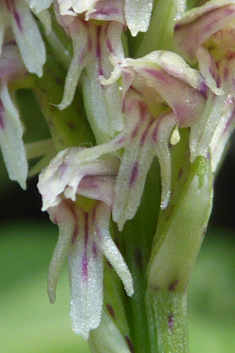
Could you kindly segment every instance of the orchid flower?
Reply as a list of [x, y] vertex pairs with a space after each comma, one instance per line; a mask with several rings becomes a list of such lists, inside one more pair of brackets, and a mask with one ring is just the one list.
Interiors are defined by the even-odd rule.
[[[83, 70], [85, 69], [88, 77], [91, 102], [89, 104], [91, 107], [93, 117], [95, 114], [95, 121], [90, 121], [88, 113], [88, 118], [96, 133], [97, 143], [101, 142], [99, 136], [101, 133], [103, 141], [106, 134], [106, 141], [114, 137], [116, 133], [122, 131], [124, 127], [120, 101], [120, 97], [118, 84], [114, 83], [108, 87], [100, 84], [99, 77], [101, 75], [109, 77], [112, 70], [112, 66], [109, 61], [109, 57], [111, 54], [123, 59], [124, 55], [121, 37], [122, 32], [125, 25], [129, 23], [130, 30], [136, 34], [140, 31], [146, 31], [147, 29], [152, 7], [152, 1], [136, 1], [133, 8], [133, 2], [120, 0], [92, 1], [65, 1], [58, 1], [59, 8], [57, 16], [60, 23], [71, 37], [73, 44], [73, 56], [66, 79], [64, 96], [59, 106], [60, 110], [66, 108], [71, 102], [74, 96], [78, 80]], [[102, 21], [97, 24], [97, 20]]]
[[35, 73], [39, 76], [42, 76], [42, 67], [46, 60], [45, 46], [35, 20], [31, 12], [33, 9], [36, 16], [39, 11], [45, 10], [51, 4], [52, 0], [40, 1], [39, 2], [28, 0], [2, 0], [0, 7], [0, 55], [5, 32], [9, 31], [9, 29], [13, 32], [15, 40], [17, 44], [24, 63], [29, 72]]
[[[198, 61], [199, 69], [205, 80], [206, 84], [213, 92], [208, 91], [209, 95], [207, 101], [207, 105], [201, 120], [192, 128], [191, 151], [192, 162], [199, 155], [207, 156], [211, 148], [215, 153], [211, 160], [219, 161], [221, 154], [217, 151], [223, 151], [229, 137], [227, 133], [230, 130], [227, 125], [233, 126], [235, 117], [234, 112], [234, 95], [235, 63], [234, 59], [235, 55], [235, 50], [233, 42], [235, 37], [235, 29], [234, 25], [235, 13], [235, 1], [230, 0], [224, 1], [209, 1], [203, 6], [191, 10], [185, 13], [182, 19], [178, 21], [175, 27], [175, 40], [183, 56], [191, 63]], [[216, 137], [218, 131], [222, 131], [226, 132], [224, 136], [219, 141]], [[216, 150], [212, 146], [215, 140], [222, 145]], [[213, 163], [213, 170], [216, 170], [217, 163]], [[215, 151], [219, 153], [216, 157]]]
[[116, 138], [120, 146], [125, 146], [115, 188], [113, 211], [113, 218], [118, 223], [119, 229], [123, 228], [125, 221], [134, 217], [140, 203], [147, 174], [155, 155], [158, 157], [161, 169], [162, 191], [162, 209], [167, 206], [170, 196], [171, 172], [171, 162], [169, 144], [170, 140], [173, 144], [178, 143], [176, 136], [178, 127], [189, 127], [194, 125], [202, 114], [205, 104], [205, 99], [203, 93], [204, 81], [197, 71], [192, 69], [177, 55], [173, 53], [158, 51], [139, 59], [125, 59], [121, 60], [113, 58], [113, 62], [115, 66], [112, 77], [107, 80], [101, 77], [101, 82], [107, 85], [122, 76], [122, 95], [126, 125], [122, 140], [120, 135]]
[[233, 89], [232, 78], [234, 75], [234, 56], [235, 50], [233, 47], [233, 42], [235, 35], [234, 18], [235, 20], [235, 1], [231, 0], [219, 1], [209, 1], [203, 6], [194, 9], [185, 13], [182, 19], [178, 21], [175, 27], [175, 40], [183, 56], [191, 63], [198, 61], [200, 71], [205, 78], [207, 85], [217, 94], [221, 95], [225, 91], [230, 94]]
[[69, 269], [71, 292], [71, 306], [70, 313], [74, 332], [88, 339], [90, 330], [97, 328], [100, 325], [103, 299], [103, 254], [116, 271], [123, 283], [126, 291], [130, 297], [133, 293], [132, 277], [122, 256], [112, 239], [109, 229], [109, 223], [113, 200], [113, 189], [119, 165], [119, 161], [117, 157], [103, 156], [95, 161], [79, 158], [81, 148], [70, 148], [60, 152], [44, 171], [40, 174], [38, 187], [43, 199], [43, 210], [47, 210], [52, 221], [59, 225], [59, 239], [53, 255], [49, 270], [48, 283], [48, 294], [51, 302], [55, 301], [55, 293], [59, 272], [67, 255], [69, 259]]
[[[79, 78], [83, 70], [86, 69], [91, 88], [90, 96], [94, 102], [93, 107], [96, 112], [96, 122], [99, 129], [110, 137], [113, 137], [115, 133], [123, 130], [123, 122], [118, 85], [115, 84], [108, 88], [101, 85], [99, 81], [99, 75], [110, 76], [112, 67], [108, 60], [110, 53], [114, 53], [119, 57], [124, 57], [121, 39], [121, 35], [124, 24], [122, 1], [106, 2], [97, 2], [97, 10], [92, 14], [90, 14], [91, 19], [84, 21], [84, 12], [88, 10], [88, 2], [86, 7], [84, 2], [77, 2], [79, 12], [67, 15], [62, 16], [57, 9], [57, 15], [59, 22], [65, 29], [67, 33], [71, 36], [73, 44], [73, 57], [66, 78], [64, 95], [62, 101], [59, 106], [61, 110], [71, 104]], [[59, 8], [62, 13], [68, 13], [62, 9], [65, 2], [59, 2], [60, 6]], [[101, 24], [96, 25], [96, 19], [102, 20]], [[108, 9], [111, 6], [112, 11]]]

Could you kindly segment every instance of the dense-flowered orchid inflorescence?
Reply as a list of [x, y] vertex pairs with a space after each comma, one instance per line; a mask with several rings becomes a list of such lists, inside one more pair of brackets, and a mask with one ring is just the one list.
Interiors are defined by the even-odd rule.
[[[234, 40], [235, 0], [192, 1], [176, 0], [2, 0], [0, 6], [0, 145], [9, 176], [25, 189], [27, 176], [40, 173], [38, 187], [43, 203], [42, 210], [47, 211], [52, 222], [59, 226], [59, 235], [49, 268], [48, 281], [48, 295], [51, 303], [55, 301], [58, 277], [63, 264], [68, 257], [69, 279], [71, 291], [70, 314], [74, 332], [87, 339], [93, 352], [132, 353], [148, 352], [183, 353], [188, 351], [186, 316], [186, 292], [188, 281], [206, 229], [212, 205], [213, 180], [230, 137], [235, 127], [235, 53]], [[48, 125], [50, 138], [33, 141], [25, 145], [23, 138], [24, 127], [17, 108], [19, 88], [31, 90]]]

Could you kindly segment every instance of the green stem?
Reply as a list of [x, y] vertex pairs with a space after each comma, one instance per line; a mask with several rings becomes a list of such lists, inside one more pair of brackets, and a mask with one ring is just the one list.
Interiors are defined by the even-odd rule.
[[149, 322], [149, 328], [151, 325], [153, 329], [150, 333], [151, 343], [151, 353], [162, 352], [166, 353], [170, 352], [179, 353], [185, 353], [189, 352], [188, 343], [187, 316], [187, 297], [186, 293], [177, 293], [173, 291], [158, 291], [156, 292], [148, 291], [146, 297], [146, 304], [149, 315], [148, 314]]

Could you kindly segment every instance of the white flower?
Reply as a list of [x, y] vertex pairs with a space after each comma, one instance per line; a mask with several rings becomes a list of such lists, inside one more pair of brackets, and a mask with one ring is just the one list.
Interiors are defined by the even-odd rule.
[[221, 1], [215, 0], [206, 2], [203, 6], [193, 9], [185, 13], [181, 20], [176, 23], [174, 38], [182, 54], [189, 62], [194, 63], [198, 60], [199, 69], [205, 80], [206, 85], [213, 91], [209, 92], [205, 109], [201, 118], [192, 129], [190, 146], [191, 152], [191, 161], [193, 162], [198, 155], [206, 156], [211, 153], [212, 166], [212, 170], [215, 171], [229, 137], [233, 131], [234, 123], [234, 104], [235, 54], [234, 44], [235, 36], [235, 28], [234, 24], [235, 16], [235, 0], [225, 0]]
[[177, 139], [171, 138], [174, 128], [183, 127], [190, 127], [196, 124], [203, 112], [205, 105], [205, 98], [203, 93], [204, 81], [198, 72], [190, 68], [181, 57], [176, 54], [165, 51], [157, 51], [138, 59], [127, 59], [111, 58], [115, 66], [112, 77], [108, 80], [101, 77], [101, 82], [107, 85], [122, 76], [122, 90], [123, 108], [126, 124], [123, 134], [122, 147], [125, 147], [115, 187], [113, 210], [113, 219], [118, 223], [119, 229], [123, 228], [125, 221], [134, 217], [140, 203], [146, 178], [154, 156], [158, 157], [161, 169], [162, 194], [161, 207], [165, 209], [170, 198], [171, 178], [171, 160], [169, 142], [177, 143]]
[[119, 165], [118, 158], [106, 156], [96, 159], [81, 158], [83, 150], [76, 148], [70, 148], [59, 153], [46, 170], [40, 174], [38, 187], [43, 199], [43, 209], [47, 209], [52, 221], [59, 225], [59, 239], [53, 255], [49, 270], [48, 283], [48, 292], [51, 303], [55, 301], [55, 292], [59, 273], [65, 258], [69, 256], [69, 267], [71, 294], [71, 306], [70, 313], [74, 332], [88, 339], [90, 330], [98, 327], [101, 320], [103, 297], [103, 255], [107, 258], [123, 282], [126, 292], [130, 297], [133, 293], [133, 286], [132, 277], [123, 258], [112, 239], [109, 229], [109, 224], [113, 199], [113, 189]]

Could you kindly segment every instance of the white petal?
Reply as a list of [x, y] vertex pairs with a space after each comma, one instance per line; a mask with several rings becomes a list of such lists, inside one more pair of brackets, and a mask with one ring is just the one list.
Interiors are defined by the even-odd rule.
[[186, 0], [174, 0], [175, 9], [176, 11], [175, 20], [179, 20], [183, 15], [186, 9]]
[[161, 174], [161, 184], [162, 188], [161, 193], [161, 208], [164, 209], [167, 207], [170, 198], [171, 190], [171, 159], [169, 145], [171, 135], [174, 128], [177, 124], [177, 119], [172, 112], [164, 116], [163, 116], [159, 122], [157, 130], [155, 151], [159, 161]]
[[66, 77], [64, 93], [61, 103], [58, 105], [59, 109], [64, 109], [69, 106], [73, 99], [74, 98], [75, 92], [80, 75], [86, 64], [89, 58], [88, 53], [89, 55], [89, 42], [88, 31], [82, 21], [76, 20], [76, 33], [78, 34], [72, 36], [73, 46], [73, 55], [68, 72]]
[[226, 144], [229, 138], [234, 130], [235, 126], [235, 117], [234, 110], [235, 106], [234, 101], [234, 97], [230, 94], [227, 99], [226, 103], [222, 112], [221, 117], [210, 144], [211, 153], [212, 167], [212, 171], [215, 172], [221, 159], [221, 157], [225, 149]]
[[11, 24], [14, 35], [20, 51], [21, 55], [26, 67], [30, 72], [35, 73], [39, 76], [42, 76], [42, 67], [46, 60], [45, 46], [35, 21], [30, 11], [27, 6], [16, 2], [15, 7], [14, 13], [11, 14]]
[[225, 94], [221, 96], [216, 96], [211, 92], [207, 100], [205, 108], [203, 113], [199, 121], [191, 128], [190, 139], [190, 159], [192, 163], [197, 156], [203, 156], [207, 157], [209, 151], [209, 147], [214, 133], [220, 121], [227, 97]]
[[[139, 161], [139, 157], [141, 148], [141, 138], [149, 124], [149, 119], [146, 114], [142, 115], [138, 108], [138, 103], [136, 105], [130, 114], [139, 118], [133, 131], [136, 131], [136, 134], [133, 138], [133, 132], [130, 138], [129, 143], [123, 154], [115, 188], [113, 211], [113, 220], [118, 223], [119, 230], [122, 230], [126, 220], [133, 218], [139, 205], [142, 194], [143, 188], [141, 186], [144, 182], [147, 172], [146, 168], [149, 168], [154, 154], [148, 154], [144, 160]], [[138, 191], [138, 196], [136, 199], [136, 193], [139, 187], [141, 187]], [[138, 181], [138, 188], [134, 187], [137, 181]], [[131, 120], [129, 115], [127, 119]]]
[[217, 95], [222, 95], [224, 92], [222, 88], [218, 88], [215, 80], [212, 75], [213, 73], [214, 75], [217, 70], [214, 61], [209, 53], [205, 48], [201, 47], [200, 46], [196, 53], [197, 55], [198, 62], [199, 66], [199, 69], [202, 75], [205, 79], [207, 86]]
[[96, 225], [96, 229], [97, 235], [101, 242], [101, 246], [103, 253], [113, 267], [123, 283], [125, 289], [128, 296], [132, 296], [134, 292], [132, 275], [131, 274], [121, 254], [111, 237], [109, 231], [110, 209], [107, 205], [103, 203], [99, 203], [97, 207], [96, 216], [97, 221]]
[[22, 138], [23, 133], [23, 129], [22, 125], [20, 121], [18, 112], [12, 102], [6, 84], [2, 81], [2, 87], [0, 93], [0, 143], [3, 156], [8, 172], [10, 179], [18, 181], [22, 188], [25, 189], [26, 187], [26, 181], [28, 169], [27, 162], [26, 154]]
[[74, 332], [88, 339], [90, 330], [98, 327], [101, 321], [101, 317], [103, 298], [103, 259], [102, 254], [93, 236], [94, 232], [93, 224], [91, 219], [94, 215], [83, 212], [83, 219], [79, 221], [77, 236], [70, 252], [69, 259], [69, 268], [71, 292], [70, 313]]
[[123, 27], [121, 24], [114, 22], [106, 23], [98, 28], [94, 28], [93, 37], [97, 39], [94, 45], [94, 53], [95, 61], [93, 57], [87, 67], [87, 73], [89, 80], [89, 86], [90, 90], [89, 99], [85, 100], [86, 108], [90, 106], [89, 111], [92, 113], [88, 116], [88, 120], [92, 120], [93, 130], [96, 131], [96, 126], [105, 133], [109, 134], [110, 137], [114, 137], [116, 133], [122, 131], [124, 127], [123, 118], [121, 108], [121, 97], [118, 84], [116, 82], [112, 84], [104, 86], [101, 84], [100, 77], [110, 77], [113, 68], [109, 59], [109, 55], [113, 53], [120, 58], [124, 57], [122, 46], [121, 37]]
[[153, 3], [153, 0], [126, 0], [125, 2], [125, 6], [124, 10], [127, 24], [132, 36], [136, 36], [139, 32], [146, 32], [149, 26], [151, 15]]
[[59, 234], [57, 243], [53, 253], [48, 272], [48, 295], [51, 303], [55, 302], [56, 296], [56, 290], [59, 274], [61, 270], [63, 264], [69, 252], [71, 245], [72, 238], [74, 234], [74, 230], [78, 221], [74, 216], [74, 214], [68, 203], [64, 201], [57, 206], [48, 209], [51, 221], [59, 225]]

